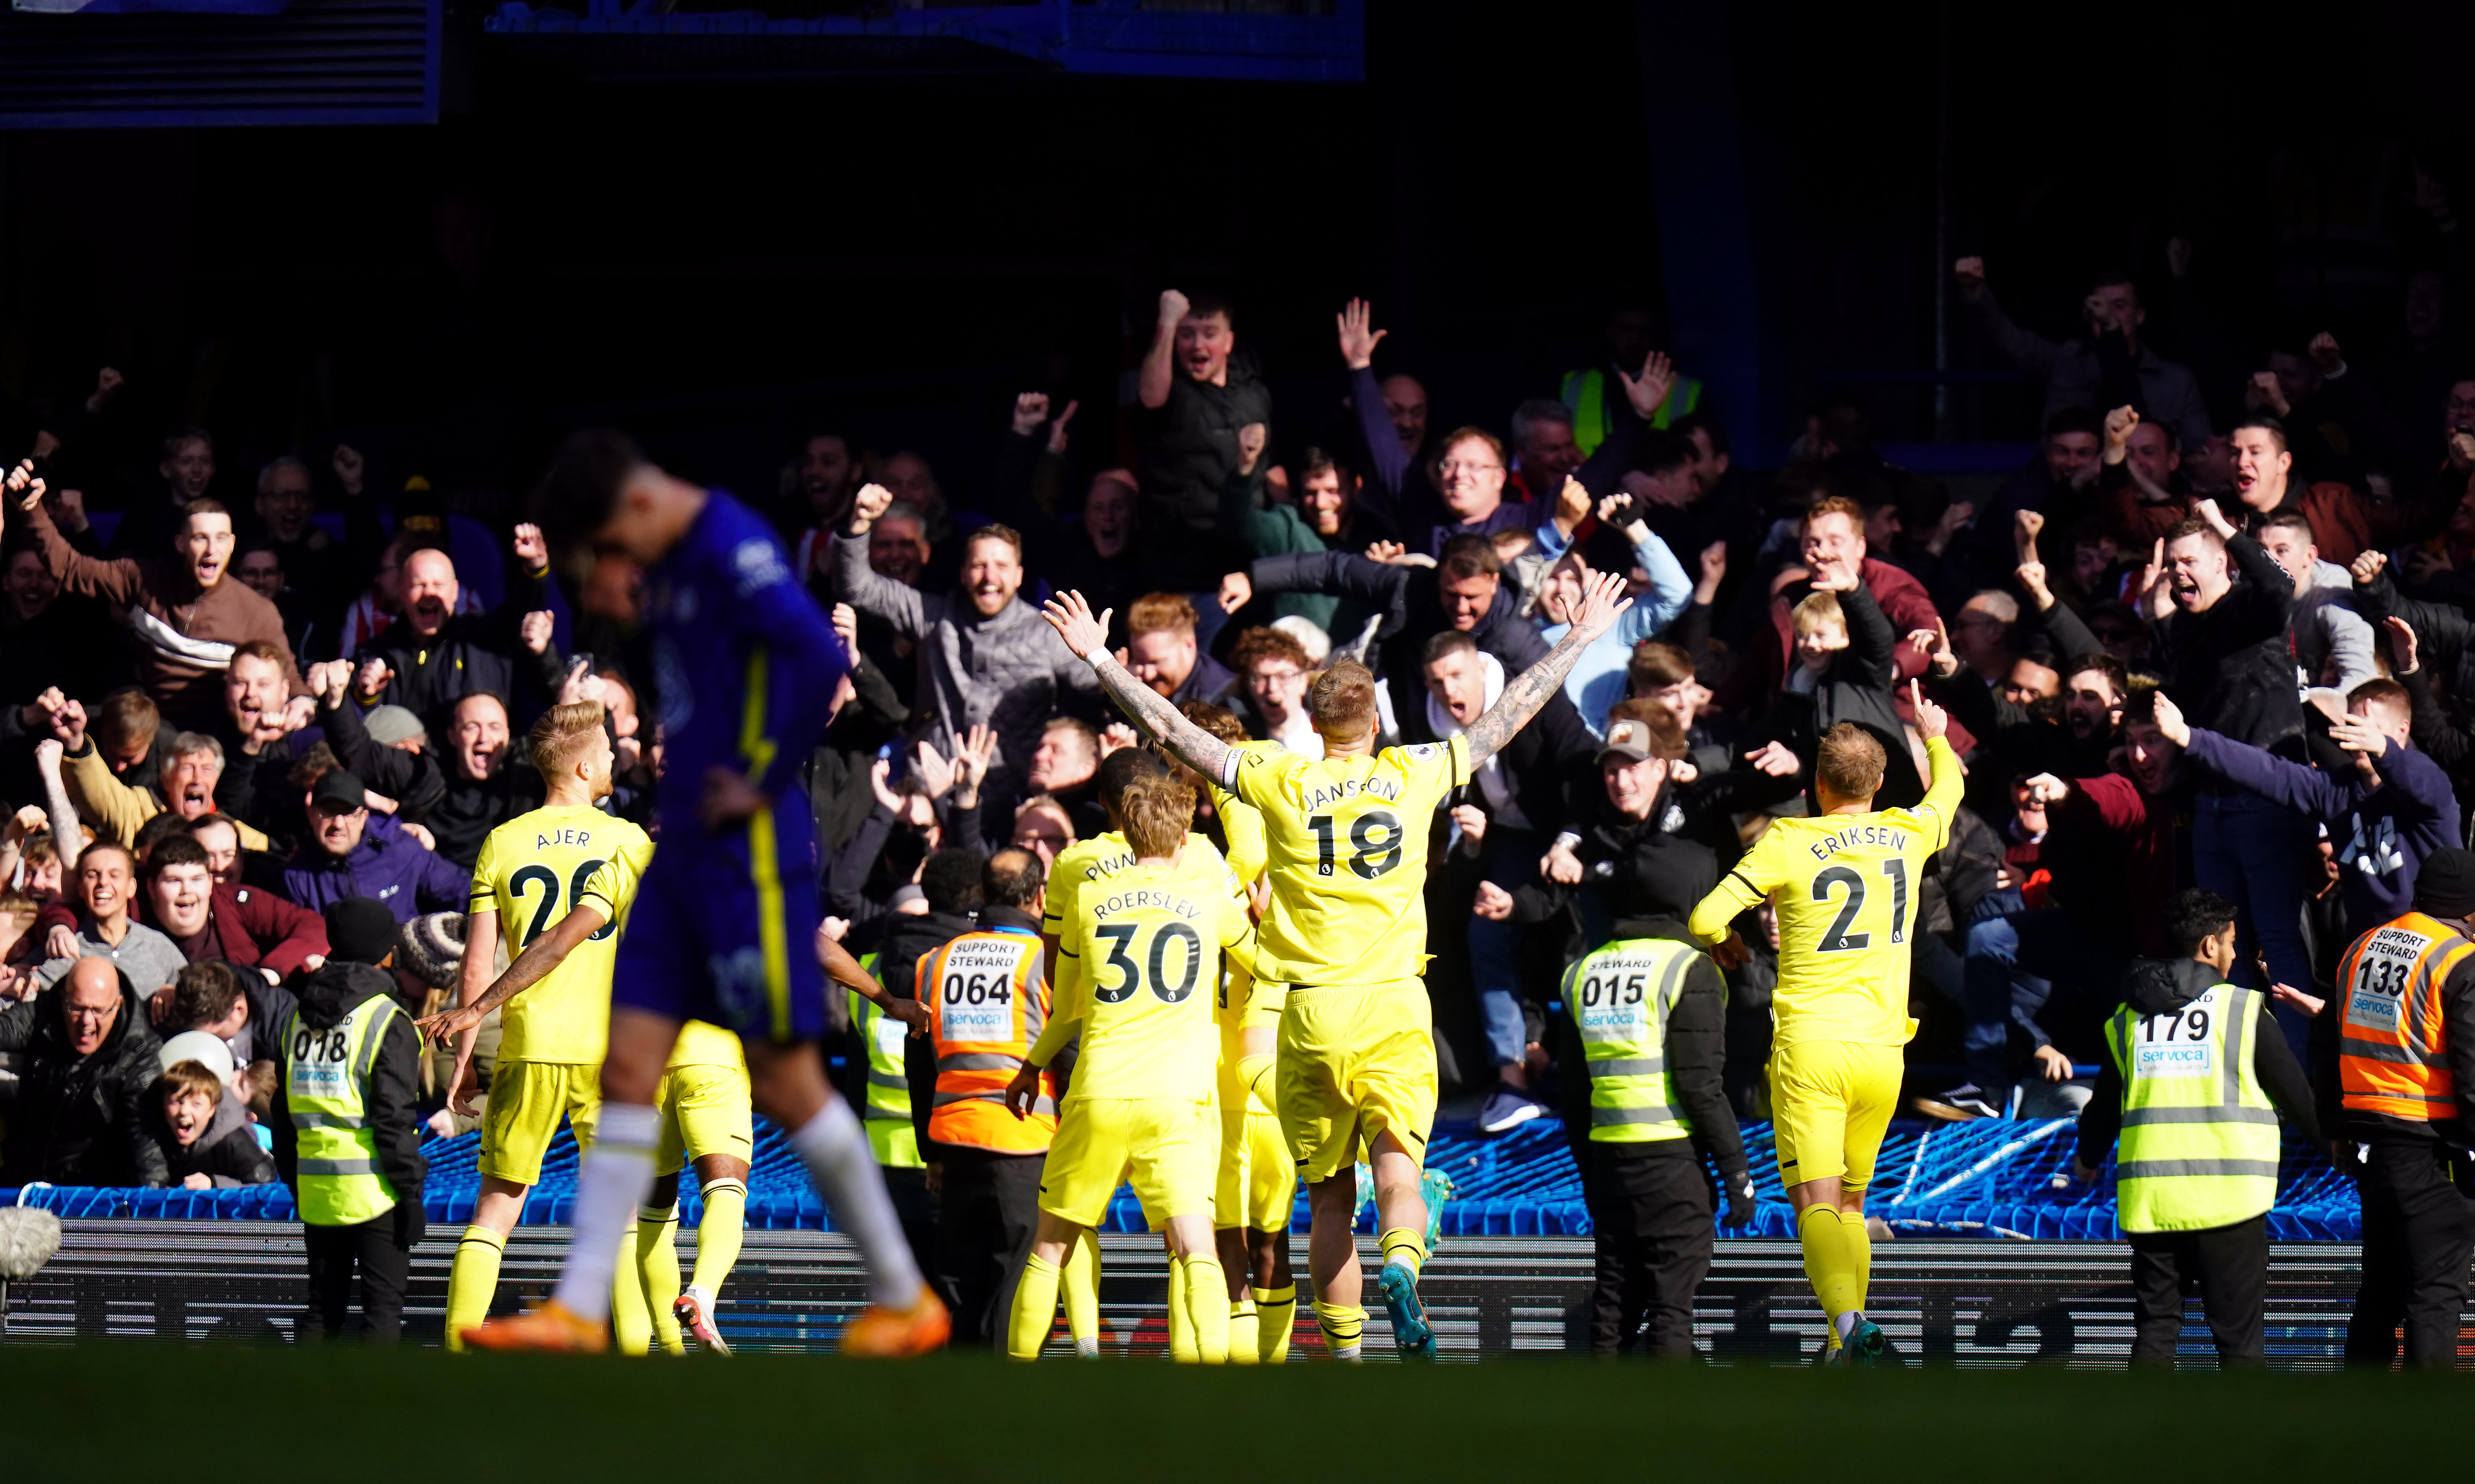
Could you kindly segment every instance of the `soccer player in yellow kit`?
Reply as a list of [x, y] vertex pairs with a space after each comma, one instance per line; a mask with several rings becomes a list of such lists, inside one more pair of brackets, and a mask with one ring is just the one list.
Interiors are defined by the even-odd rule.
[[1769, 897], [1776, 900], [1780, 942], [1770, 1080], [1779, 1168], [1798, 1227], [1805, 1269], [1831, 1326], [1826, 1360], [1873, 1365], [1887, 1348], [1881, 1330], [1864, 1316], [1871, 1249], [1862, 1206], [1882, 1137], [1899, 1095], [1904, 1047], [1917, 1028], [1907, 1013], [1912, 946], [1924, 864], [1948, 839], [1950, 815], [1962, 797], [1963, 774], [1946, 738], [1947, 717], [1911, 683], [1916, 728], [1925, 740], [1932, 782], [1915, 809], [1872, 810], [1888, 759], [1875, 736], [1848, 722], [1832, 727], [1818, 743], [1808, 816], [1777, 819], [1690, 915], [1689, 932], [1725, 959], [1742, 951], [1730, 942], [1732, 919]]
[[[1425, 1254], [1421, 1168], [1437, 1098], [1431, 1010], [1421, 979], [1427, 955], [1423, 890], [1432, 816], [1445, 795], [1512, 737], [1560, 687], [1582, 652], [1629, 607], [1618, 573], [1594, 576], [1571, 629], [1546, 658], [1508, 683], [1495, 704], [1450, 743], [1377, 749], [1376, 680], [1363, 667], [1343, 661], [1315, 677], [1305, 700], [1327, 755], [1315, 762], [1268, 742], [1233, 748], [1190, 721], [1115, 661], [1105, 647], [1107, 614], [1095, 617], [1078, 592], [1049, 601], [1044, 612], [1073, 653], [1093, 665], [1103, 689], [1147, 736], [1264, 816], [1271, 895], [1255, 977], [1287, 986], [1274, 1074], [1277, 1107], [1297, 1177], [1309, 1184], [1312, 1216], [1310, 1253], [1318, 1323], [1336, 1358], [1357, 1359], [1363, 1324], [1362, 1282], [1353, 1231], [1357, 1198], [1353, 1166], [1363, 1154], [1374, 1168], [1384, 1266], [1378, 1279], [1402, 1353], [1432, 1358], [1436, 1345], [1414, 1287]], [[1249, 1056], [1239, 1069], [1250, 1085], [1261, 1073], [1261, 1061]]]
[[1183, 782], [1159, 774], [1136, 779], [1120, 792], [1121, 824], [1136, 862], [1082, 892], [1060, 957], [1082, 964], [1074, 1000], [1057, 1000], [1050, 1020], [1006, 1091], [1008, 1104], [1019, 1114], [1038, 1094], [1041, 1072], [1071, 1040], [1081, 1046], [1041, 1181], [1040, 1225], [1017, 1289], [1007, 1347], [1016, 1358], [1035, 1359], [1053, 1324], [1060, 1266], [1102, 1217], [1121, 1179], [1129, 1180], [1148, 1214], [1164, 1225], [1171, 1253], [1170, 1302], [1185, 1310], [1194, 1359], [1216, 1364], [1229, 1358], [1227, 1286], [1213, 1245], [1212, 1210], [1218, 1144], [1214, 1093], [1217, 1036], [1213, 1011], [1224, 951], [1244, 963], [1254, 953], [1255, 929], [1233, 899], [1199, 883], [1182, 865], [1195, 795]]
[[[1135, 865], [1136, 856], [1123, 833], [1121, 809], [1124, 791], [1139, 778], [1165, 776], [1167, 766], [1141, 748], [1120, 747], [1102, 760], [1095, 772], [1092, 788], [1114, 827], [1059, 852], [1048, 873], [1041, 922], [1045, 969], [1055, 1006], [1072, 1005], [1087, 986], [1088, 967], [1081, 960], [1062, 953], [1084, 891]], [[1078, 1336], [1096, 1335], [1098, 1328], [1097, 1286], [1099, 1266], [1096, 1237], [1087, 1232], [1063, 1267], [1062, 1289], [1071, 1330]], [[1203, 836], [1188, 832], [1178, 868], [1203, 889], [1228, 894], [1242, 910], [1243, 894], [1236, 878], [1216, 848]], [[1191, 1346], [1183, 1305], [1170, 1304], [1168, 1319], [1172, 1350], [1182, 1350]]]
[[497, 1283], [504, 1245], [563, 1116], [582, 1145], [590, 1142], [600, 1103], [599, 1074], [605, 1048], [617, 928], [653, 849], [646, 830], [593, 807], [611, 791], [613, 756], [599, 702], [581, 701], [552, 707], [529, 729], [527, 748], [546, 784], [544, 806], [494, 829], [478, 856], [467, 919], [458, 1009], [421, 1022], [432, 1041], [454, 1040], [455, 1061], [449, 1102], [458, 1113], [472, 1114], [474, 1030], [497, 1003], [479, 1005], [493, 981], [497, 950], [503, 933], [512, 956], [587, 900], [597, 903], [604, 930], [583, 943], [522, 999], [507, 1002], [502, 1013], [502, 1038], [482, 1126], [479, 1195], [451, 1267], [446, 1326], [450, 1349], [461, 1349], [461, 1331], [485, 1320]]
[[[1296, 1188], [1296, 1172], [1278, 1120], [1274, 1077], [1278, 1029], [1286, 996], [1284, 985], [1255, 982], [1244, 970], [1233, 968], [1223, 975], [1215, 1015], [1221, 1034], [1218, 1098], [1221, 1126], [1220, 1165], [1214, 1199], [1215, 1239], [1231, 1290], [1231, 1361], [1277, 1364], [1287, 1359], [1294, 1322], [1295, 1287], [1289, 1265], [1288, 1233]], [[1269, 845], [1262, 812], [1179, 763], [1177, 771], [1210, 797], [1227, 845], [1228, 868], [1251, 902], [1263, 884]], [[1206, 702], [1188, 701], [1179, 708], [1188, 719], [1232, 747], [1250, 741], [1236, 715]], [[1256, 1076], [1251, 1084], [1239, 1075], [1251, 1056]]]

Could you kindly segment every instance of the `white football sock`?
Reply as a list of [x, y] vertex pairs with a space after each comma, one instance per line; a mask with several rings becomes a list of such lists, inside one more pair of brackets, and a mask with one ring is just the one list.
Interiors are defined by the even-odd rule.
[[852, 1235], [870, 1270], [872, 1302], [904, 1310], [918, 1302], [922, 1281], [860, 1122], [841, 1096], [828, 1094], [822, 1108], [791, 1137], [837, 1229]]
[[650, 1191], [660, 1121], [657, 1110], [650, 1106], [603, 1104], [594, 1140], [580, 1160], [575, 1203], [572, 1241], [555, 1293], [556, 1302], [576, 1313], [600, 1323], [608, 1319], [620, 1244], [632, 1231], [638, 1209]]

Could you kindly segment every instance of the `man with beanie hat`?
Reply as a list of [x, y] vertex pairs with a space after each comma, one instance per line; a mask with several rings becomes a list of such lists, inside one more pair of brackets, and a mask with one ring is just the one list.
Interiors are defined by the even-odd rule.
[[2427, 857], [2416, 879], [2413, 911], [2356, 938], [2340, 962], [2335, 997], [2316, 1018], [2311, 1045], [2321, 1125], [2332, 1131], [2332, 1157], [2357, 1179], [2362, 1204], [2362, 1279], [2347, 1334], [2347, 1362], [2386, 1369], [2397, 1358], [2396, 1331], [2403, 1322], [2408, 1364], [2443, 1369], [2454, 1366], [2475, 1237], [2475, 852], [2450, 847]]
[[426, 1172], [418, 1120], [418, 1036], [392, 993], [398, 924], [385, 905], [365, 897], [348, 897], [329, 904], [324, 912], [331, 951], [325, 962], [299, 982], [299, 1007], [284, 1026], [271, 1121], [277, 1168], [294, 1192], [303, 1223], [311, 1291], [300, 1332], [305, 1337], [340, 1338], [356, 1288], [366, 1340], [390, 1345], [398, 1339], [412, 1246], [426, 1229], [422, 1202]]

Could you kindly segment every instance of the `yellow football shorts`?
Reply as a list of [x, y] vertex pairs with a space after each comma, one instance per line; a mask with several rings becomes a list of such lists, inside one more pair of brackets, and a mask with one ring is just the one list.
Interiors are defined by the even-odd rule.
[[1246, 1228], [1268, 1232], [1287, 1230], [1291, 1223], [1296, 1186], [1295, 1167], [1278, 1116], [1242, 1107], [1234, 1112], [1225, 1106], [1219, 1111], [1221, 1136], [1218, 1177], [1213, 1204], [1215, 1229]]
[[502, 1060], [494, 1070], [482, 1125], [478, 1173], [528, 1186], [540, 1182], [543, 1159], [564, 1115], [573, 1128], [579, 1146], [590, 1145], [600, 1107], [599, 1064]]
[[1315, 1183], [1349, 1169], [1384, 1131], [1391, 1131], [1410, 1156], [1422, 1164], [1437, 1104], [1438, 1079], [1431, 1009], [1422, 980], [1407, 979], [1361, 985], [1290, 987], [1281, 1023], [1276, 1081], [1279, 1114], [1298, 1180]]
[[1069, 1097], [1061, 1109], [1058, 1130], [1043, 1165], [1039, 1209], [1084, 1227], [1097, 1227], [1121, 1180], [1129, 1182], [1155, 1226], [1181, 1215], [1211, 1216], [1218, 1144], [1213, 1104], [1170, 1098], [1119, 1099]]
[[1899, 1094], [1903, 1071], [1903, 1047], [1841, 1041], [1799, 1041], [1776, 1048], [1768, 1070], [1778, 1165], [1784, 1185], [1839, 1177], [1845, 1189], [1860, 1190], [1871, 1184], [1879, 1147]]
[[657, 1149], [656, 1175], [669, 1175], [680, 1171], [688, 1161], [713, 1155], [730, 1156], [752, 1165], [752, 1088], [748, 1074], [735, 1066], [696, 1064], [668, 1068], [656, 1091], [656, 1106], [662, 1120]]

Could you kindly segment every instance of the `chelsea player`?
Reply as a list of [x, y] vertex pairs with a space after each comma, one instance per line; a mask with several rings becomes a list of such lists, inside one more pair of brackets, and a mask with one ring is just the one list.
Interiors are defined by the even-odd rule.
[[[876, 1356], [920, 1354], [945, 1342], [948, 1316], [919, 1276], [859, 1120], [828, 1084], [817, 1042], [824, 1029], [822, 980], [808, 948], [816, 937], [810, 814], [796, 775], [827, 723], [848, 663], [825, 618], [794, 577], [786, 552], [765, 521], [730, 497], [670, 476], [618, 432], [587, 429], [567, 440], [532, 499], [535, 518], [554, 543], [590, 547], [643, 568], [667, 764], [657, 791], [660, 847], [643, 879], [617, 959], [598, 1136], [579, 1168], [571, 1248], [553, 1299], [537, 1310], [468, 1330], [467, 1346], [498, 1350], [599, 1350], [608, 1346], [608, 1310], [617, 1255], [652, 1183], [660, 1125], [654, 1095], [682, 1023], [694, 1017], [737, 1032], [745, 1046], [757, 1107], [785, 1130], [840, 1229], [853, 1236], [871, 1271], [871, 1305], [844, 1331], [845, 1353]], [[827, 943], [825, 972], [873, 1000], [882, 992], [848, 956]], [[896, 1001], [909, 1024], [925, 1018], [917, 1001]]]

